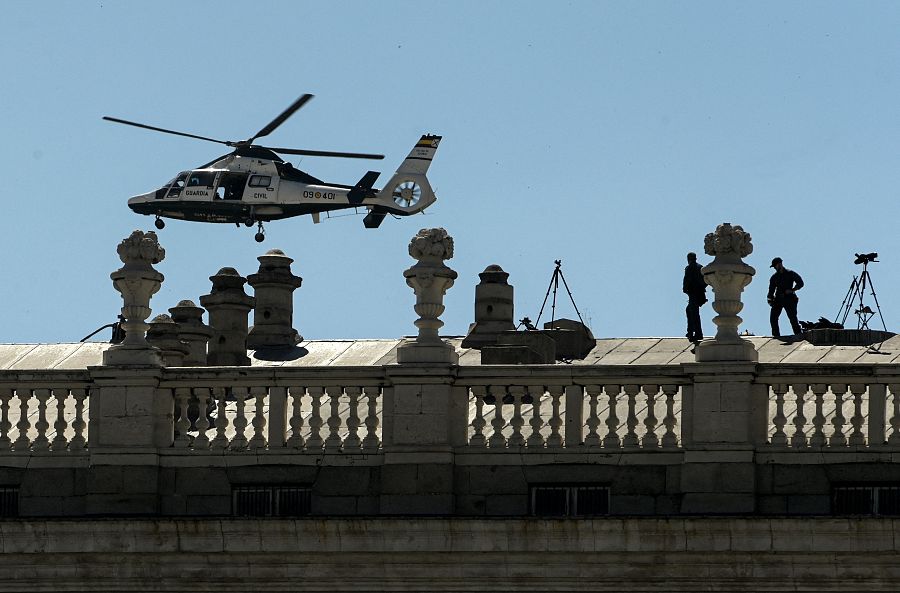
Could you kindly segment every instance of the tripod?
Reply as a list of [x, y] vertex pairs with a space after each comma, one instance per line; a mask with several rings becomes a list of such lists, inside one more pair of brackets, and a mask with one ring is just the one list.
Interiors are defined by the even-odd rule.
[[574, 298], [569, 288], [561, 269], [561, 260], [554, 260], [555, 268], [553, 272], [549, 286], [536, 321], [534, 325], [536, 326], [539, 322], [551, 292], [552, 291], [553, 296], [551, 306], [551, 328], [555, 318], [555, 311], [559, 282], [561, 279], [580, 322], [586, 328], [582, 317], [575, 303]]
[[[845, 296], [838, 314], [839, 322], [843, 326], [852, 309], [858, 319], [858, 330], [869, 330], [869, 321], [877, 314], [881, 321], [883, 330], [887, 332], [885, 323], [870, 274], [866, 268], [870, 261], [879, 261], [874, 259], [864, 259], [860, 262], [858, 257], [857, 263], [862, 263], [863, 271], [858, 277], [854, 276], [849, 289]], [[864, 303], [865, 294], [867, 287], [874, 303], [875, 307], [874, 311]], [[853, 310], [855, 302], [858, 302], [858, 307]]]

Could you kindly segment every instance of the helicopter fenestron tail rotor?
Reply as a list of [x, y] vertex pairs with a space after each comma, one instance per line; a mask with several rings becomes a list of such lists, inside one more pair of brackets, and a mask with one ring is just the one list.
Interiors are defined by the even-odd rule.
[[309, 156], [319, 156], [345, 158], [370, 159], [383, 159], [384, 155], [378, 154], [326, 151], [267, 147], [253, 144], [256, 139], [269, 135], [309, 101], [314, 97], [310, 94], [304, 94], [278, 116], [249, 139], [241, 141], [227, 141], [158, 127], [113, 117], [103, 116], [104, 120], [154, 131], [217, 143], [236, 148], [254, 147], [263, 148], [276, 153]]
[[417, 183], [411, 180], [407, 180], [402, 182], [395, 187], [393, 191], [393, 198], [395, 203], [399, 206], [405, 208], [412, 208], [420, 201], [422, 194], [422, 189]]

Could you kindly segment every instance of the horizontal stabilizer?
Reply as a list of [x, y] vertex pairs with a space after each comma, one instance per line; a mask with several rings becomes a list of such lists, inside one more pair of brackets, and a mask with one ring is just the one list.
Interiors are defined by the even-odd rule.
[[387, 212], [379, 208], [374, 208], [365, 216], [363, 220], [365, 228], [378, 228], [386, 216]]
[[379, 176], [381, 172], [373, 171], [368, 171], [348, 193], [348, 201], [353, 205], [361, 203], [364, 199], [371, 191], [373, 185]]

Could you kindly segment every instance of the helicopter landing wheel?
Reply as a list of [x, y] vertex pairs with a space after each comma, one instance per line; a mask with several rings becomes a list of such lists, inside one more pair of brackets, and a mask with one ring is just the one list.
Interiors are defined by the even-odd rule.
[[244, 221], [244, 225], [248, 228], [252, 227], [254, 225], [255, 221], [251, 218], [246, 218]]
[[256, 242], [260, 242], [260, 243], [264, 241], [265, 237], [264, 233], [260, 232], [257, 232], [254, 237]]
[[258, 230], [254, 237], [257, 242], [263, 242], [265, 238], [263, 224], [260, 220], [257, 224]]
[[158, 217], [157, 217], [154, 224], [157, 229], [162, 230], [165, 226], [165, 221]]

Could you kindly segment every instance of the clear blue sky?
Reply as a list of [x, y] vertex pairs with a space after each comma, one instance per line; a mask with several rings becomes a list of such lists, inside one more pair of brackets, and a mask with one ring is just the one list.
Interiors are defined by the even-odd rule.
[[[108, 277], [120, 265], [115, 246], [134, 229], [152, 230], [152, 218], [132, 214], [125, 201], [223, 153], [216, 145], [103, 122], [103, 114], [218, 138], [245, 139], [306, 91], [317, 97], [266, 140], [277, 146], [385, 153], [383, 181], [423, 132], [445, 136], [429, 175], [439, 199], [426, 215], [386, 221], [378, 231], [363, 229], [361, 217], [338, 218], [314, 226], [308, 217], [270, 223], [264, 245], [254, 243], [251, 229], [173, 221], [159, 234], [168, 256], [158, 267], [167, 280], [152, 302], [155, 314], [209, 292], [209, 276], [225, 265], [251, 274], [265, 249], [282, 248], [305, 283], [295, 294], [295, 328], [310, 339], [394, 337], [414, 333], [413, 293], [403, 280], [409, 238], [421, 227], [444, 226], [456, 240], [456, 256], [448, 262], [460, 275], [446, 299], [445, 334], [464, 334], [472, 319], [476, 274], [494, 262], [508, 271], [516, 292], [516, 317], [536, 316], [558, 257], [578, 305], [598, 337], [684, 335], [684, 301], [680, 285], [686, 251], [702, 252], [703, 236], [724, 221], [740, 224], [753, 235], [756, 277], [745, 293], [744, 326], [757, 335], [769, 334], [765, 295], [771, 257], [781, 256], [808, 284], [801, 293], [800, 318], [834, 317], [854, 275], [853, 252], [878, 250], [883, 261], [870, 268], [889, 329], [900, 327], [900, 207], [900, 3], [872, 2], [459, 2], [47, 2], [6, 1], [0, 26], [3, 199], [0, 342], [73, 342], [114, 317], [122, 303]], [[293, 164], [329, 182], [354, 183], [373, 162], [294, 157]], [[706, 334], [713, 334], [711, 306], [702, 309]], [[575, 316], [563, 305], [557, 316]]]

